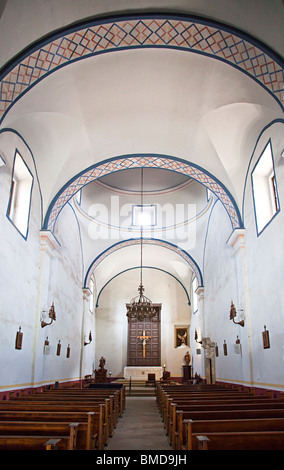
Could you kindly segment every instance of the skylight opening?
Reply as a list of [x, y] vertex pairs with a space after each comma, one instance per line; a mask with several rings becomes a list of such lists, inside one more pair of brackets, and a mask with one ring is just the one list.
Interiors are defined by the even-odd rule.
[[146, 226], [155, 226], [157, 222], [156, 219], [156, 205], [136, 205], [132, 207], [132, 225], [135, 226], [145, 227]]

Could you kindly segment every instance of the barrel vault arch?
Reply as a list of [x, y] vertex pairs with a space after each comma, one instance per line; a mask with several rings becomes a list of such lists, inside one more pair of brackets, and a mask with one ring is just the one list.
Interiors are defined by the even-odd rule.
[[54, 198], [50, 204], [46, 214], [43, 226], [43, 230], [47, 230], [54, 231], [57, 218], [65, 205], [75, 194], [87, 184], [99, 178], [118, 171], [136, 168], [151, 168], [164, 169], [185, 175], [194, 179], [206, 187], [219, 198], [226, 210], [230, 219], [232, 225], [232, 229], [242, 228], [243, 224], [238, 207], [233, 197], [226, 187], [214, 176], [202, 168], [185, 160], [164, 155], [150, 154], [137, 154], [111, 158], [96, 164], [79, 173], [64, 185]]
[[[190, 254], [176, 245], [164, 240], [155, 239], [151, 238], [143, 238], [143, 245], [152, 245], [161, 247], [172, 251], [178, 254], [189, 266], [194, 273], [197, 279], [199, 287], [203, 287], [203, 278], [201, 270], [197, 263]], [[142, 239], [136, 238], [118, 242], [108, 248], [97, 256], [90, 264], [85, 276], [83, 289], [89, 286], [90, 279], [93, 273], [95, 274], [96, 269], [100, 263], [113, 253], [118, 250], [131, 246], [136, 245], [140, 245]]]
[[274, 97], [283, 110], [284, 104], [284, 96], [283, 87], [284, 79], [283, 60], [274, 52], [262, 43], [249, 35], [235, 28], [223, 25], [212, 20], [185, 15], [161, 14], [154, 13], [150, 14], [121, 15], [109, 18], [102, 18], [84, 21], [57, 31], [40, 40], [26, 49], [4, 67], [0, 73], [0, 123], [13, 105], [26, 93], [42, 80], [62, 67], [82, 59], [109, 52], [141, 48], [166, 48], [201, 54], [222, 61], [244, 73], [255, 81]]
[[[191, 305], [190, 296], [186, 287], [185, 286], [178, 278], [168, 271], [157, 267], [151, 266], [142, 266], [143, 270], [147, 269], [152, 270], [156, 270], [164, 273], [174, 278], [176, 282], [180, 284], [183, 289], [186, 296], [188, 305], [190, 306]], [[141, 269], [140, 266], [136, 266], [121, 271], [119, 272], [115, 275], [110, 278], [103, 286], [98, 293], [96, 297], [96, 308], [98, 308], [101, 295], [104, 290], [111, 282], [113, 280], [119, 276], [127, 272], [138, 269]]]

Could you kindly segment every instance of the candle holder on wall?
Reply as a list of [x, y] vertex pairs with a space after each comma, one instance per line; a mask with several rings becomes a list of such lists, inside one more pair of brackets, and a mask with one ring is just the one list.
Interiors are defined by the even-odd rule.
[[69, 343], [67, 347], [66, 357], [69, 358], [70, 358], [70, 354], [71, 350], [70, 345]]
[[59, 339], [57, 346], [57, 354], [56, 352], [57, 356], [60, 356], [61, 352], [61, 344]]
[[264, 325], [264, 331], [262, 332], [263, 344], [263, 348], [265, 349], [270, 348], [270, 342], [269, 335], [269, 331], [266, 330], [266, 325]]
[[19, 330], [16, 335], [15, 348], [15, 349], [20, 350], [22, 349], [22, 347], [23, 333], [21, 331], [21, 327], [19, 327]]
[[[244, 320], [239, 321], [241, 322], [237, 322], [236, 323], [235, 318], [237, 315], [237, 311], [233, 302], [234, 301], [231, 301], [230, 316], [230, 320], [233, 320], [234, 323], [243, 327], [244, 327]], [[239, 310], [242, 311], [244, 310]]]
[[[50, 306], [48, 317], [52, 320], [48, 323], [46, 322], [42, 319], [41, 323], [41, 327], [44, 328], [44, 327], [52, 324], [56, 319], [56, 314], [55, 310], [54, 303], [52, 303], [51, 308]], [[45, 313], [48, 311], [43, 310], [43, 313]]]
[[241, 346], [239, 337], [237, 335], [236, 343], [235, 341], [234, 349], [236, 354], [241, 354]]
[[227, 345], [225, 339], [224, 341], [223, 348], [224, 354], [226, 357], [228, 353], [227, 350]]
[[219, 357], [219, 349], [217, 344], [216, 343], [215, 350], [215, 356], [218, 357]]
[[48, 355], [50, 352], [50, 347], [48, 338], [47, 336], [44, 343], [44, 347], [43, 351], [44, 355]]

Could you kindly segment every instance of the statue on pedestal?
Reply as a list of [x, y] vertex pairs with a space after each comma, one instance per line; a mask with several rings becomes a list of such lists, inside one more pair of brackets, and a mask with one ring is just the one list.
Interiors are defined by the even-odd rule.
[[184, 357], [184, 360], [187, 366], [191, 364], [190, 363], [191, 357], [189, 352], [188, 350]]
[[99, 367], [98, 371], [96, 368], [95, 373], [95, 383], [106, 383], [107, 381], [107, 370], [104, 368], [105, 364], [106, 361], [104, 357], [101, 357], [99, 363]]

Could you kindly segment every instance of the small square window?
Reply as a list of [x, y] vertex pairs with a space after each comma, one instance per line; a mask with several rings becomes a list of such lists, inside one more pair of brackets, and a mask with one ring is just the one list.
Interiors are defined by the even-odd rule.
[[274, 165], [271, 145], [270, 141], [266, 146], [255, 166], [252, 172], [252, 184], [256, 222], [258, 235], [261, 233], [273, 218], [280, 210], [276, 179], [274, 169]]
[[135, 226], [155, 226], [157, 222], [156, 219], [157, 219], [156, 214], [156, 205], [136, 205], [132, 207], [132, 225]]

